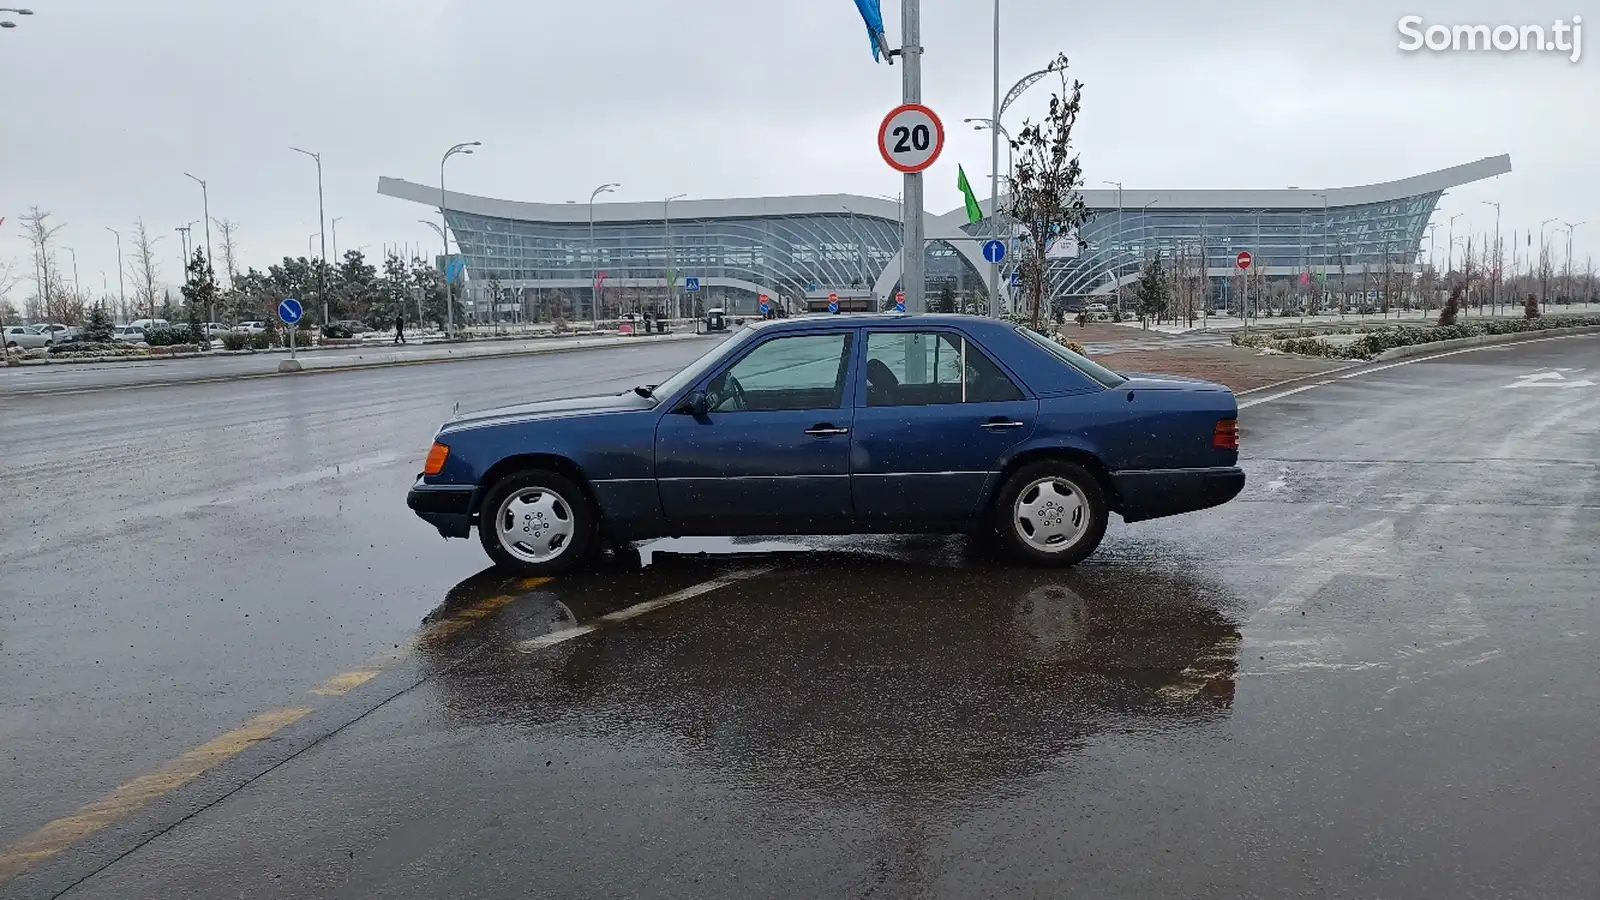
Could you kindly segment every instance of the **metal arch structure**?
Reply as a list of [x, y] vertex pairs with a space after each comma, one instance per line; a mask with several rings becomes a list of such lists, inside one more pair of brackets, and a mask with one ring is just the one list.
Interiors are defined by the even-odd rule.
[[1018, 81], [1007, 94], [1000, 106], [999, 113], [1002, 119], [1007, 109], [1030, 88], [1045, 77], [1057, 71], [1057, 67], [1053, 65], [1044, 69], [1029, 74]]
[[[1512, 171], [1510, 157], [1504, 155], [1383, 183], [1311, 190], [1127, 190], [1119, 219], [1117, 190], [1086, 190], [1079, 192], [1094, 216], [1079, 232], [1089, 246], [1076, 257], [1059, 260], [1052, 268], [1052, 297], [1105, 293], [1133, 277], [1145, 249], [1196, 245], [1203, 237], [1209, 274], [1218, 279], [1232, 274], [1231, 258], [1240, 249], [1251, 249], [1267, 276], [1288, 276], [1319, 268], [1332, 272], [1340, 259], [1357, 271], [1374, 260], [1415, 256], [1442, 191]], [[833, 193], [829, 195], [675, 201], [672, 210], [678, 248], [700, 254], [678, 267], [708, 285], [792, 298], [814, 283], [844, 289], [856, 282], [886, 299], [900, 278], [901, 212], [896, 201]], [[451, 192], [445, 202], [470, 272], [482, 279], [501, 268], [520, 268], [527, 277], [500, 279], [507, 287], [587, 286], [595, 251], [589, 250], [587, 204], [514, 202]], [[659, 257], [660, 204], [648, 202], [596, 204], [593, 219], [607, 234], [601, 269], [638, 285], [661, 271]], [[928, 241], [948, 244], [979, 287], [989, 264], [981, 259], [981, 237], [992, 233], [990, 220], [968, 225], [964, 208], [924, 218]], [[435, 208], [441, 202], [438, 187], [381, 177], [378, 193]], [[1255, 210], [1262, 210], [1260, 238], [1255, 235]]]

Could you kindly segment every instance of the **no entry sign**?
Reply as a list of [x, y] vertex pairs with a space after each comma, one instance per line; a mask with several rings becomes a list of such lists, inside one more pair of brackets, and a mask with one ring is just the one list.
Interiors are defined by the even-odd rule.
[[905, 104], [891, 111], [882, 122], [878, 138], [880, 152], [887, 163], [896, 170], [908, 174], [919, 173], [933, 165], [942, 151], [945, 135], [941, 120], [930, 108], [919, 104]]
[[1237, 256], [1236, 260], [1238, 268], [1243, 270], [1251, 268], [1252, 262], [1252, 257], [1250, 253], [1242, 250]]

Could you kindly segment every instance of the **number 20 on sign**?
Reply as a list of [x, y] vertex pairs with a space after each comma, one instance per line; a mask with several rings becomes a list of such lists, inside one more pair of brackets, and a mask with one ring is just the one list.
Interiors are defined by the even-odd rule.
[[896, 108], [887, 115], [881, 124], [878, 138], [879, 148], [884, 159], [893, 168], [905, 174], [919, 173], [933, 165], [939, 157], [945, 140], [944, 128], [938, 116], [928, 107], [916, 104], [907, 104]]

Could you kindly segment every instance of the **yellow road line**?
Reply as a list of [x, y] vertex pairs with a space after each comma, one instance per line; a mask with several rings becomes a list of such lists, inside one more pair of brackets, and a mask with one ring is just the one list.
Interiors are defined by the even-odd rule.
[[16, 844], [0, 853], [0, 881], [4, 881], [33, 864], [52, 857], [125, 815], [194, 780], [220, 763], [237, 755], [256, 743], [264, 740], [310, 713], [309, 708], [287, 708], [268, 712], [258, 716], [242, 727], [226, 733], [196, 748], [154, 773], [137, 778], [72, 815], [50, 822]]
[[[16, 844], [0, 852], [0, 883], [23, 870], [58, 854], [129, 813], [197, 779], [208, 770], [311, 713], [311, 708], [296, 707], [276, 710], [259, 715], [244, 726], [224, 734], [192, 750], [153, 773], [139, 777], [70, 816], [50, 822]], [[405, 657], [404, 650], [390, 650], [377, 654], [359, 668], [335, 675], [309, 693], [319, 696], [344, 696], [379, 675], [387, 666]], [[456, 633], [515, 601], [518, 596], [504, 594], [487, 598], [426, 629], [416, 642], [421, 645]], [[551, 578], [526, 578], [517, 583], [522, 590], [532, 591], [550, 582]]]

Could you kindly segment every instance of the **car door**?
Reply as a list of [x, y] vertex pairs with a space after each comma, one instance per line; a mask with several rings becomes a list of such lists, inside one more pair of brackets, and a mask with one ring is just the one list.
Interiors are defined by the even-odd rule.
[[852, 441], [852, 490], [858, 523], [865, 530], [884, 532], [940, 531], [962, 527], [976, 510], [987, 479], [1006, 452], [1029, 437], [1037, 424], [1038, 403], [1017, 381], [958, 329], [900, 328], [867, 328], [855, 398], [856, 405]]
[[850, 432], [853, 409], [849, 397], [856, 337], [854, 329], [837, 329], [824, 332], [778, 333], [752, 346], [747, 352], [711, 373], [697, 388], [706, 395], [708, 410], [700, 416], [680, 405], [660, 418], [656, 439], [656, 473], [663, 510], [673, 534], [845, 534], [854, 528], [849, 473]]

